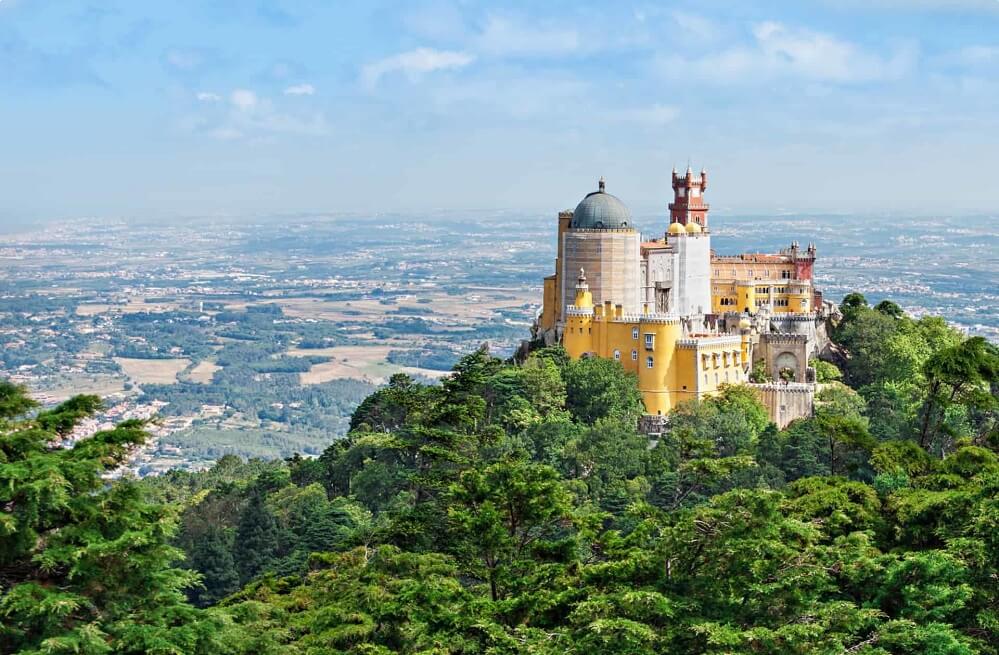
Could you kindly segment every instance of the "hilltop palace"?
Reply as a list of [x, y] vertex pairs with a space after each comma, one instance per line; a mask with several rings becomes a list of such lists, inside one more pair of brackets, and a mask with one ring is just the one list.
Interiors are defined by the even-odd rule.
[[796, 242], [776, 254], [717, 255], [712, 249], [708, 218], [709, 205], [703, 200], [708, 181], [705, 170], [696, 176], [689, 167], [684, 174], [672, 173], [673, 202], [669, 204], [670, 222], [663, 237], [644, 242], [622, 200], [606, 192], [604, 180], [572, 210], [558, 213], [556, 273], [544, 279], [543, 307], [535, 327], [535, 338], [549, 345], [561, 342], [571, 358], [595, 356], [619, 360], [626, 370], [636, 373], [647, 414], [642, 422], [645, 432], [661, 432], [668, 412], [682, 402], [715, 394], [722, 384], [749, 384], [751, 370], [761, 367], [772, 382], [753, 384], [774, 420], [781, 428], [797, 417], [811, 415], [814, 395], [814, 370], [807, 364], [825, 344], [825, 315], [831, 308], [813, 286], [812, 274], [816, 253], [813, 244], [802, 250]]

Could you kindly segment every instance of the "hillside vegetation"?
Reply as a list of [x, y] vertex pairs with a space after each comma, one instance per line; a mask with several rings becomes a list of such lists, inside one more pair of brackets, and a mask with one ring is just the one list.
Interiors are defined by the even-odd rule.
[[101, 476], [125, 461], [129, 448], [143, 439], [142, 424], [128, 423], [64, 449], [55, 444], [76, 422], [95, 409], [96, 398], [78, 397], [50, 411], [37, 412], [20, 387], [0, 384], [0, 651], [26, 653], [441, 654], [720, 654], [997, 655], [999, 648], [999, 349], [980, 338], [965, 339], [937, 318], [911, 319], [890, 302], [873, 307], [851, 294], [833, 336], [842, 349], [841, 369], [826, 364], [815, 416], [778, 431], [748, 388], [731, 386], [711, 400], [684, 405], [673, 415], [669, 433], [653, 445], [634, 430], [641, 405], [634, 379], [612, 360], [569, 361], [561, 349], [538, 350], [522, 366], [505, 363], [480, 350], [463, 358], [440, 386], [424, 386], [401, 374], [363, 401], [352, 416], [348, 437], [332, 442], [319, 458], [270, 462], [224, 457], [210, 471], [107, 483]]

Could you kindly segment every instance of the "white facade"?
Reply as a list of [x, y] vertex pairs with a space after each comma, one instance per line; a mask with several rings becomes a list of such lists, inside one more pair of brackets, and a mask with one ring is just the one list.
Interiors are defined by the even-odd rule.
[[703, 232], [692, 234], [667, 235], [667, 247], [653, 248], [648, 250], [641, 267], [644, 280], [642, 298], [650, 312], [673, 314], [684, 317], [701, 317], [711, 312], [711, 279], [710, 234]]

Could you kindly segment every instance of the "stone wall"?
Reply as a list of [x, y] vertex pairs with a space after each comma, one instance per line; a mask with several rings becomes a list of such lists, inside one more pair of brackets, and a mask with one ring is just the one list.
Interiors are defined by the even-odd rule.
[[559, 276], [561, 287], [560, 296], [566, 305], [571, 304], [575, 297], [575, 288], [580, 269], [584, 269], [595, 307], [607, 301], [622, 305], [625, 314], [637, 314], [641, 312], [640, 245], [640, 234], [632, 229], [605, 230], [587, 229], [569, 229], [564, 234], [562, 269]]
[[756, 391], [761, 401], [767, 409], [771, 420], [782, 429], [795, 420], [801, 418], [807, 418], [812, 416], [814, 407], [815, 385], [802, 383], [769, 383], [767, 384], [752, 384], [748, 385]]

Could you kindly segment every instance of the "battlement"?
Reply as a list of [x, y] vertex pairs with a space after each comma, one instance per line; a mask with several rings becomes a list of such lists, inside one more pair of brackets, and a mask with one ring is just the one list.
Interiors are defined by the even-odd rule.
[[675, 325], [680, 325], [681, 321], [680, 317], [673, 315], [653, 314], [647, 315], [638, 315], [626, 320], [616, 320], [613, 322], [636, 322], [640, 324]]
[[762, 391], [785, 393], [808, 394], [813, 394], [815, 391], [815, 385], [810, 383], [792, 382], [770, 382], [766, 383], [747, 383], [748, 386], [757, 390]]
[[803, 251], [797, 241], [793, 241], [789, 248], [783, 249], [779, 252], [782, 254], [797, 260], [816, 260], [816, 248], [814, 243], [809, 243]]
[[689, 166], [684, 174], [680, 174], [674, 169], [672, 172], [672, 185], [674, 189], [699, 187], [703, 190], [707, 188], [707, 174], [704, 169], [699, 174], [695, 175]]
[[587, 317], [592, 317], [594, 313], [593, 308], [579, 308], [572, 305], [566, 306], [566, 316]]
[[816, 313], [812, 312], [808, 313], [799, 313], [790, 312], [786, 313], [770, 314], [770, 320], [775, 321], [807, 322], [811, 322], [816, 320]]
[[707, 210], [710, 208], [709, 204], [704, 202], [699, 198], [689, 199], [685, 197], [679, 202], [672, 202], [668, 204], [668, 208], [672, 210], [678, 207], [694, 210], [700, 209]]
[[602, 234], [611, 233], [631, 234], [636, 232], [635, 228], [629, 227], [583, 228], [575, 227], [571, 229], [574, 234], [587, 233]]
[[760, 338], [771, 344], [784, 345], [794, 345], [807, 343], [808, 339], [808, 335], [798, 334], [774, 333], [766, 333]]
[[689, 337], [678, 339], [676, 343], [677, 348], [692, 349], [696, 349], [700, 347], [723, 346], [728, 346], [737, 347], [741, 346], [741, 336], [720, 335], [715, 336], [701, 337]]

